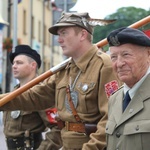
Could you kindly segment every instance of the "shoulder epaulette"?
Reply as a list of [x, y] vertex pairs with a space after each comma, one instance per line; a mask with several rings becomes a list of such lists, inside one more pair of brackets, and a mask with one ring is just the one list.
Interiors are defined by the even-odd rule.
[[118, 90], [115, 91], [111, 94], [113, 95], [114, 94], [123, 88], [124, 86], [123, 85], [119, 87]]
[[104, 66], [110, 66], [111, 64], [111, 60], [109, 55], [105, 53], [100, 50], [97, 51], [97, 56], [101, 58], [103, 60]]

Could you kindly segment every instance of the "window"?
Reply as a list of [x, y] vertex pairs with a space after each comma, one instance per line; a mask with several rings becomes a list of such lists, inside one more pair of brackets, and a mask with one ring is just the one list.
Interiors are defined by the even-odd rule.
[[34, 37], [34, 17], [32, 15], [32, 20], [31, 31], [31, 35], [33, 39]]
[[38, 39], [40, 43], [41, 41], [41, 22], [39, 20], [38, 25]]
[[26, 15], [26, 10], [24, 10], [23, 13], [23, 34], [26, 35], [27, 34], [26, 29], [26, 18], [27, 20]]
[[45, 24], [44, 26], [44, 43], [46, 46], [47, 42], [47, 29]]

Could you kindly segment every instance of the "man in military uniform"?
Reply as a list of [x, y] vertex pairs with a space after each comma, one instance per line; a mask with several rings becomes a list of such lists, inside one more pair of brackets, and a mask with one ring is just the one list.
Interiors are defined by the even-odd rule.
[[141, 31], [137, 29], [127, 28], [123, 27], [115, 30], [110, 33], [107, 38], [110, 48], [110, 54], [112, 61], [113, 67], [119, 78], [125, 84], [121, 88], [110, 97], [109, 102], [109, 106], [108, 121], [106, 126], [107, 140], [107, 150], [149, 150], [150, 148], [150, 104], [150, 91], [149, 93], [150, 85], [150, 38]]
[[[53, 143], [49, 141], [47, 144], [43, 141], [43, 143], [41, 143], [43, 139], [42, 137], [42, 133], [46, 128], [47, 127], [51, 128], [52, 126], [48, 120], [47, 116], [45, 111], [23, 111], [17, 110], [15, 111], [4, 111], [4, 115], [3, 119], [4, 125], [4, 133], [6, 137], [6, 141], [8, 149], [9, 150], [15, 150], [20, 149], [18, 150], [31, 149], [36, 149], [40, 146], [41, 148], [38, 149], [45, 150], [48, 148], [50, 149], [51, 147], [47, 145], [49, 145]], [[41, 60], [40, 56], [36, 51], [32, 49], [27, 45], [19, 45], [15, 47], [15, 52], [11, 52], [10, 55], [10, 60], [12, 64], [12, 68], [13, 74], [14, 77], [19, 80], [19, 84], [14, 88], [16, 89], [22, 86], [37, 76], [38, 72], [37, 72], [41, 65]], [[56, 150], [57, 149], [61, 147], [61, 144], [59, 147], [55, 146]], [[58, 133], [59, 136], [59, 130], [57, 133]], [[57, 143], [59, 143], [59, 139], [58, 141]], [[46, 148], [43, 147], [48, 147]]]
[[[49, 28], [49, 32], [53, 34], [58, 35], [58, 41], [63, 51], [64, 55], [71, 58], [66, 67], [58, 72], [54, 75], [30, 89], [30, 90], [23, 93], [10, 102], [1, 107], [1, 109], [12, 109], [12, 110], [17, 108], [25, 110], [35, 110], [44, 109], [51, 106], [55, 105], [58, 111], [58, 115], [57, 118], [59, 127], [61, 123], [61, 135], [63, 143], [63, 150], [94, 150], [98, 149], [100, 150], [104, 150], [106, 146], [105, 127], [107, 119], [108, 105], [108, 97], [114, 92], [118, 89], [119, 83], [117, 78], [112, 69], [111, 61], [109, 56], [98, 49], [97, 46], [92, 44], [93, 24], [94, 26], [96, 22], [94, 20], [94, 24], [88, 13], [64, 13], [55, 25]], [[4, 97], [6, 95], [1, 95], [0, 97]]]

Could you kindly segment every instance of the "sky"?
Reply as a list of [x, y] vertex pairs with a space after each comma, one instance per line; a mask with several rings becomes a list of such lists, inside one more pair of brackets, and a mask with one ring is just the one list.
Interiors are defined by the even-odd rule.
[[133, 6], [133, 7], [142, 8], [148, 11], [150, 8], [150, 0], [77, 0], [76, 4], [70, 9], [71, 11], [84, 12], [89, 12], [90, 17], [95, 18], [103, 19], [104, 18], [108, 15], [112, 14], [116, 12], [118, 8], [124, 7], [128, 7]]

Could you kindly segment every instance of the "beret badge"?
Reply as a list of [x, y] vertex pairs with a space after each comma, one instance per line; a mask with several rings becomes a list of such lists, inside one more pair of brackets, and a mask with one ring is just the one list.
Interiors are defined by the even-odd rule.
[[110, 41], [108, 42], [112, 44], [110, 45], [119, 46], [120, 44], [120, 43], [117, 36], [112, 37], [114, 36], [110, 36]]

